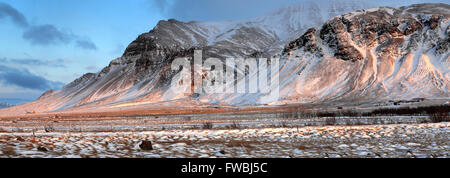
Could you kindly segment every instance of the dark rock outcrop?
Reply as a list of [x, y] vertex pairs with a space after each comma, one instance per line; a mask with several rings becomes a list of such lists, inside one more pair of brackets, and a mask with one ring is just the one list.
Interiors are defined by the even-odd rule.
[[283, 54], [285, 54], [290, 51], [298, 49], [304, 47], [304, 49], [306, 52], [315, 53], [320, 56], [322, 56], [323, 55], [322, 50], [317, 44], [316, 39], [316, 34], [315, 36], [316, 30], [315, 28], [310, 28], [299, 38], [289, 43], [285, 49], [283, 50]]
[[139, 146], [142, 150], [147, 150], [145, 151], [152, 150], [153, 150], [152, 143], [153, 142], [149, 141], [143, 140]]
[[42, 146], [40, 146], [36, 149], [39, 151], [43, 152], [47, 152], [48, 150], [48, 149]]

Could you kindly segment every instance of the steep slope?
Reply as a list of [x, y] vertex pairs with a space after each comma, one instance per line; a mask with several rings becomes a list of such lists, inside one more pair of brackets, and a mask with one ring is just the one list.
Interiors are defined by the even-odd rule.
[[[386, 7], [362, 10], [335, 17], [335, 15], [372, 6], [358, 1], [333, 1], [323, 7], [313, 2], [303, 3], [281, 9], [264, 17], [241, 21], [215, 22], [181, 22], [174, 20], [162, 21], [150, 32], [141, 35], [127, 47], [122, 57], [115, 59], [98, 74], [86, 74], [58, 91], [49, 91], [36, 101], [19, 106], [2, 110], [2, 114], [21, 114], [29, 112], [43, 112], [63, 110], [94, 110], [104, 108], [117, 108], [169, 101], [174, 105], [196, 104], [245, 105], [324, 102], [337, 101], [344, 102], [385, 100], [395, 98], [429, 97], [448, 98], [449, 69], [449, 6], [445, 4], [424, 4], [405, 7], [397, 9]], [[222, 59], [229, 57], [280, 57], [280, 97], [278, 102], [269, 102], [261, 99], [267, 94], [255, 93], [209, 94], [193, 95], [191, 91], [172, 93], [168, 90], [170, 82], [175, 79], [177, 72], [170, 69], [171, 63], [176, 57], [191, 57], [196, 49], [203, 49], [203, 58], [214, 57]], [[254, 71], [248, 75], [250, 80], [256, 80], [258, 71]], [[320, 27], [329, 16], [333, 18]]]
[[385, 7], [359, 11], [336, 17], [324, 24], [320, 30], [311, 29], [305, 35], [289, 44], [285, 52], [297, 56], [291, 60], [303, 64], [301, 71], [292, 71], [299, 74], [290, 85], [294, 85], [297, 90], [286, 95], [284, 102], [301, 100], [309, 102], [315, 101], [342, 100], [356, 101], [361, 100], [408, 99], [419, 97], [431, 98], [436, 97], [449, 98], [449, 41], [448, 36], [450, 32], [449, 25], [449, 5], [422, 4], [396, 9]]

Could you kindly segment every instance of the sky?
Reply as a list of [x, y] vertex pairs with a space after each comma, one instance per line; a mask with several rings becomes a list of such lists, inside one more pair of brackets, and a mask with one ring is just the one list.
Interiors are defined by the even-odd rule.
[[86, 73], [91, 72], [96, 73], [109, 64], [111, 60], [121, 56], [126, 47], [140, 34], [150, 31], [160, 20], [166, 20], [172, 18], [183, 21], [210, 21], [244, 19], [260, 16], [290, 4], [306, 0], [0, 0], [0, 102], [6, 98], [13, 98], [27, 100], [34, 100], [48, 89], [58, 89]]

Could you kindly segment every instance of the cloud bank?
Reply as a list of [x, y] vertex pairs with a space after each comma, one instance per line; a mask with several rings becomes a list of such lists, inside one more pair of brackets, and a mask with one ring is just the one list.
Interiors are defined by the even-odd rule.
[[[189, 21], [193, 20], [200, 21], [233, 20], [240, 19], [244, 19], [261, 16], [280, 8], [291, 5], [295, 3], [311, 1], [322, 3], [329, 3], [330, 0], [255, 0], [148, 0], [153, 8], [157, 10], [167, 18], [174, 18], [183, 21]], [[448, 0], [393, 0], [389, 1], [371, 0], [360, 0], [365, 1], [381, 6], [387, 6], [385, 5], [396, 7], [413, 4], [422, 3], [448, 3]]]
[[60, 82], [51, 81], [46, 79], [43, 77], [30, 73], [28, 70], [24, 69], [18, 69], [0, 65], [0, 82], [5, 85], [12, 85], [28, 89], [46, 91], [44, 90], [54, 89], [58, 89], [64, 86], [64, 83]]
[[59, 43], [65, 44], [69, 43], [72, 39], [73, 35], [66, 33], [62, 32], [52, 25], [40, 25], [38, 26], [32, 26], [27, 29], [23, 34], [23, 38], [31, 42], [31, 44], [40, 45], [61, 44]]
[[0, 2], [0, 20], [9, 17], [12, 21], [12, 22], [20, 27], [28, 27], [29, 24], [28, 23], [24, 15], [18, 11], [16, 9], [5, 3]]
[[302, 0], [285, 0], [281, 1], [277, 0], [151, 0], [152, 5], [158, 9], [164, 15], [169, 18], [175, 18], [178, 20], [187, 21], [194, 20], [203, 21], [226, 20], [231, 20], [255, 17], [262, 15], [276, 9], [293, 3], [294, 2], [302, 2]]
[[93, 50], [98, 49], [94, 42], [86, 39], [83, 39], [74, 34], [70, 32], [66, 32], [62, 31], [55, 26], [50, 24], [38, 25], [30, 25], [27, 20], [25, 16], [19, 11], [8, 4], [0, 2], [0, 20], [8, 18], [15, 24], [25, 30], [22, 37], [29, 42], [34, 45], [43, 45], [41, 46], [64, 44], [68, 44], [75, 40], [75, 46], [82, 49]]
[[92, 42], [88, 40], [77, 40], [76, 43], [77, 46], [84, 49], [91, 50], [97, 50], [97, 46]]
[[67, 62], [67, 60], [60, 59], [52, 60], [30, 59], [32, 58], [20, 59], [16, 59], [0, 58], [0, 63], [3, 64], [7, 63], [8, 64], [22, 65], [33, 66], [39, 66], [54, 67], [58, 67], [63, 68], [67, 67], [67, 66], [63, 64]]

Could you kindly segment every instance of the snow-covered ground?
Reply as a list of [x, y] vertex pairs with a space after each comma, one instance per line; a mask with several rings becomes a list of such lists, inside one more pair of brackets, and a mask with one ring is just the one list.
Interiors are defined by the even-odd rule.
[[[120, 132], [44, 133], [0, 133], [0, 157], [147, 157], [151, 158], [172, 157], [257, 157], [385, 157], [441, 157], [448, 158], [450, 149], [449, 139], [450, 123], [377, 125], [353, 126], [318, 126], [290, 128], [223, 129], [169, 130], [137, 132]], [[153, 145], [153, 150], [143, 151], [139, 146], [143, 140], [151, 141]]]

